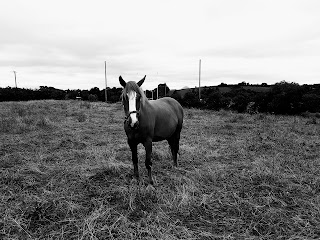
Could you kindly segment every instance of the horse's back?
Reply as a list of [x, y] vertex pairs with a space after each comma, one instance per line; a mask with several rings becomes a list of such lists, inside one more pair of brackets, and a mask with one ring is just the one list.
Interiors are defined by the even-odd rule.
[[150, 101], [150, 103], [154, 108], [157, 113], [163, 114], [164, 112], [169, 113], [170, 113], [171, 116], [176, 116], [181, 123], [182, 125], [183, 117], [183, 109], [179, 102], [176, 100], [170, 97], [166, 97], [156, 100]]

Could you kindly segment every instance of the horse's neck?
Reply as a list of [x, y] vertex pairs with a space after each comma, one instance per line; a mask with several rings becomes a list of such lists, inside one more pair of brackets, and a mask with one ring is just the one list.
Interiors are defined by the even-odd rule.
[[146, 112], [150, 111], [151, 107], [151, 104], [149, 100], [145, 97], [143, 101], [141, 103], [141, 107], [142, 111]]
[[143, 107], [143, 108], [148, 106], [150, 104], [148, 99], [147, 99], [145, 96], [141, 102], [141, 107]]

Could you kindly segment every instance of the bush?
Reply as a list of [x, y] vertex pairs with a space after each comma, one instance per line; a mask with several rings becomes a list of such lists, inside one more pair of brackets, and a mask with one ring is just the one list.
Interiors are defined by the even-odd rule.
[[199, 95], [194, 92], [187, 92], [184, 97], [181, 101], [181, 104], [186, 107], [190, 108], [195, 107], [193, 108], [197, 108], [201, 107], [201, 103], [198, 97], [198, 96]]
[[307, 111], [315, 113], [316, 112], [320, 112], [320, 95], [319, 95], [312, 93], [307, 93], [302, 96], [302, 105], [303, 111]]
[[89, 94], [88, 99], [90, 102], [94, 102], [98, 101], [98, 96], [95, 94]]
[[238, 88], [233, 90], [231, 91], [232, 92], [225, 94], [231, 98], [232, 103], [230, 106], [231, 109], [240, 113], [245, 112], [247, 108], [249, 102], [253, 102], [254, 100], [255, 92], [254, 92], [250, 90], [246, 90], [241, 88]]
[[273, 112], [277, 114], [291, 114], [289, 115], [301, 113], [302, 107], [301, 96], [302, 98], [302, 89], [298, 84], [294, 83], [289, 83], [282, 81], [284, 82], [277, 83], [272, 89], [270, 93], [271, 99], [272, 99], [270, 103], [268, 104], [268, 108], [269, 112]]
[[223, 95], [218, 91], [217, 91], [210, 93], [208, 97], [205, 100], [205, 107], [208, 109], [220, 111], [219, 110], [224, 107], [223, 99], [224, 99]]

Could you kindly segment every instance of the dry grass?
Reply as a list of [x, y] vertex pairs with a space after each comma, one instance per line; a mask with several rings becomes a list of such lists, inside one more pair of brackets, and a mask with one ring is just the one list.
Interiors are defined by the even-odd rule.
[[132, 175], [131, 156], [122, 127], [123, 119], [122, 107], [118, 104], [86, 103], [71, 101], [33, 101], [22, 103], [0, 103], [0, 216], [0, 239], [312, 239], [320, 237], [320, 125], [318, 120], [300, 117], [237, 114], [224, 111], [219, 112], [185, 109], [185, 122], [182, 134], [179, 167], [173, 169], [167, 142], [155, 143], [153, 152], [155, 191], [146, 190], [146, 171], [144, 167], [144, 152], [141, 145], [139, 150], [141, 182], [137, 185], [131, 182]]

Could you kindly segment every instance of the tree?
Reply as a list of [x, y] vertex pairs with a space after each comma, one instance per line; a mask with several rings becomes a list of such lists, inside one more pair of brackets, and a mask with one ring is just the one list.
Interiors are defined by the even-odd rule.
[[188, 108], [193, 107], [200, 107], [201, 104], [199, 100], [198, 95], [196, 92], [192, 91], [193, 92], [187, 92], [184, 96], [184, 97], [181, 102], [183, 106], [190, 107]]
[[312, 93], [309, 93], [302, 95], [301, 101], [302, 103], [302, 111], [305, 112], [307, 112], [306, 111], [315, 113], [316, 112], [320, 112], [320, 95], [319, 95]]
[[93, 87], [95, 88], [91, 88], [89, 91], [89, 95], [90, 94], [94, 95], [99, 96], [100, 92], [100, 89], [97, 87]]
[[237, 88], [235, 89], [234, 89], [230, 92], [225, 94], [225, 96], [229, 96], [232, 100], [233, 104], [232, 103], [231, 109], [235, 110], [239, 112], [243, 112], [246, 110], [248, 103], [253, 101], [255, 94], [256, 93], [250, 90], [246, 90], [242, 88]]
[[94, 102], [98, 101], [98, 96], [95, 94], [89, 94], [88, 99], [90, 102]]
[[214, 110], [220, 110], [223, 106], [223, 95], [219, 92], [221, 91], [212, 91], [207, 97], [205, 100], [205, 102], [206, 108]]
[[243, 81], [244, 82], [238, 83], [238, 86], [244, 86], [249, 85], [247, 83]]
[[281, 82], [276, 84], [272, 87], [270, 94], [271, 102], [270, 102], [268, 107], [269, 112], [273, 112], [277, 114], [296, 114], [301, 113], [302, 104], [301, 100], [303, 92], [302, 93], [302, 88], [296, 83], [288, 83], [284, 81]]

